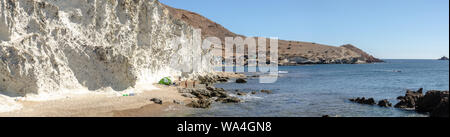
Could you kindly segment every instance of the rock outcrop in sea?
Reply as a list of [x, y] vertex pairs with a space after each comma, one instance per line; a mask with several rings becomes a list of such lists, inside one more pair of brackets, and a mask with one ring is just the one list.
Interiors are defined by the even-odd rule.
[[449, 60], [449, 58], [445, 56], [442, 57], [437, 60]]
[[400, 96], [396, 99], [398, 99], [401, 101], [394, 106], [398, 108], [413, 110], [424, 113], [429, 113], [431, 117], [449, 117], [449, 91], [440, 91], [434, 90], [428, 91], [424, 96], [423, 93], [423, 89], [422, 88], [417, 91], [414, 91], [408, 90], [405, 96]]
[[[0, 92], [12, 96], [23, 96], [30, 94], [52, 93], [72, 89], [86, 88], [91, 91], [107, 88], [119, 91], [134, 87], [138, 83], [154, 83], [163, 77], [170, 76], [181, 76], [181, 71], [177, 69], [177, 65], [189, 63], [198, 55], [204, 58], [205, 54], [199, 46], [192, 44], [194, 39], [201, 39], [194, 36], [194, 28], [183, 21], [172, 17], [167, 8], [156, 0], [95, 0], [0, 0]], [[212, 71], [212, 63], [207, 60], [205, 64], [200, 65], [188, 73], [182, 73], [186, 77], [191, 77]], [[184, 37], [187, 43], [183, 46], [178, 46], [171, 44], [170, 39]], [[176, 56], [183, 57], [175, 60]]]

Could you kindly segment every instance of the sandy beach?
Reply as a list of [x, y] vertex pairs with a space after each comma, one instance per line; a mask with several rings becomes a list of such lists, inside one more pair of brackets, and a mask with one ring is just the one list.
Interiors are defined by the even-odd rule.
[[[178, 111], [186, 107], [183, 105], [192, 100], [192, 99], [181, 96], [176, 87], [172, 86], [168, 86], [154, 85], [160, 89], [144, 91], [133, 96], [116, 96], [109, 94], [88, 94], [72, 95], [62, 99], [46, 101], [16, 101], [23, 106], [22, 109], [14, 111], [0, 113], [0, 117], [132, 117], [158, 117], [171, 112]], [[153, 98], [160, 98], [163, 102], [163, 104], [156, 104], [149, 100]], [[181, 104], [175, 104], [174, 100], [181, 102]]]

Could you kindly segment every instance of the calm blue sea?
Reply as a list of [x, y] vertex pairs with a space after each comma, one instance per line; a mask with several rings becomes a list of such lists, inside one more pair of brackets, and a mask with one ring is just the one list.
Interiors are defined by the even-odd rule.
[[244, 99], [245, 103], [235, 104], [226, 104], [216, 103], [209, 109], [199, 109], [189, 112], [188, 116], [228, 116], [235, 117], [248, 116], [263, 117], [267, 116], [284, 117], [320, 117], [324, 115], [347, 117], [413, 117], [427, 116], [415, 112], [402, 110], [394, 108], [385, 108], [374, 106], [356, 104], [348, 101], [349, 98], [360, 97], [372, 97], [376, 100], [387, 99], [393, 104], [397, 103], [396, 97], [405, 94], [407, 89], [414, 89], [423, 88], [426, 90], [449, 90], [449, 62], [436, 60], [385, 60], [386, 63], [346, 65], [344, 64], [293, 66], [278, 67], [280, 71], [287, 71], [287, 74], [280, 74], [276, 83], [268, 84], [260, 84], [257, 78], [249, 79], [247, 84], [238, 84], [233, 82], [218, 84], [215, 86], [231, 90], [237, 90], [248, 92], [264, 89], [272, 90], [274, 94], [264, 94], [248, 95], [240, 98]]

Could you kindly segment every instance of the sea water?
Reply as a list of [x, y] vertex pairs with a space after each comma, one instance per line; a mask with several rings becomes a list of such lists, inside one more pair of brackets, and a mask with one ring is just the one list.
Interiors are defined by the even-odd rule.
[[[250, 94], [240, 97], [245, 102], [237, 104], [228, 104], [216, 103], [209, 109], [196, 109], [187, 113], [188, 116], [223, 116], [240, 117], [245, 116], [266, 117], [270, 116], [279, 117], [320, 117], [324, 115], [344, 117], [419, 117], [428, 115], [394, 108], [390, 108], [352, 103], [347, 99], [358, 97], [372, 97], [377, 101], [383, 99], [388, 99], [394, 106], [398, 101], [395, 99], [399, 96], [404, 95], [407, 89], [411, 89], [416, 90], [423, 87], [425, 91], [430, 90], [449, 90], [449, 62], [436, 60], [385, 60], [385, 63], [367, 64], [338, 64], [316, 65], [292, 66], [280, 66], [278, 70], [288, 73], [279, 74], [278, 80], [274, 83], [268, 84], [260, 84], [258, 78], [249, 78], [248, 83], [240, 84], [234, 82], [217, 84], [215, 86], [232, 91], [237, 90], [246, 92], [257, 91], [264, 89], [273, 90], [272, 94], [259, 93], [255, 95]], [[251, 73], [245, 73], [248, 75], [254, 75]]]

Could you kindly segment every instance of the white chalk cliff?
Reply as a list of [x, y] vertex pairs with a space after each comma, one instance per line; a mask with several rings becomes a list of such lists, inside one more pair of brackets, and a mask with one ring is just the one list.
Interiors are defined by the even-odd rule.
[[[109, 87], [116, 91], [119, 91], [134, 87], [137, 83], [153, 83], [165, 76], [178, 76], [182, 73], [173, 67], [182, 64], [195, 60], [195, 56], [204, 54], [200, 48], [191, 41], [182, 47], [171, 44], [170, 39], [182, 36], [188, 39], [192, 39], [194, 29], [183, 21], [170, 17], [169, 10], [156, 0], [0, 0], [0, 94], [5, 94], [11, 96], [25, 96], [31, 94], [51, 93], [71, 89], [85, 88], [94, 91]], [[186, 74], [190, 76], [209, 72], [213, 70], [213, 65], [207, 62], [194, 71]], [[170, 59], [175, 56], [183, 57], [175, 61]]]

